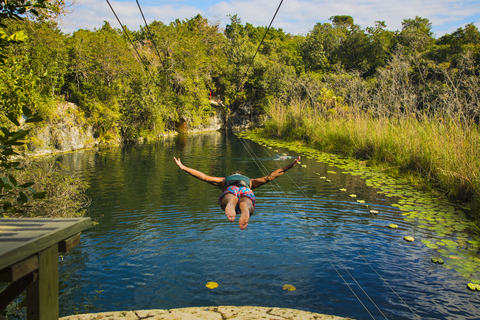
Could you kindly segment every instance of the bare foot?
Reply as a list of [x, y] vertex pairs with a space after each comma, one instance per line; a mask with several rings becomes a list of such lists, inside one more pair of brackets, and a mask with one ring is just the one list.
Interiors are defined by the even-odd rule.
[[238, 198], [234, 196], [233, 195], [229, 201], [226, 207], [225, 208], [225, 213], [227, 217], [228, 220], [232, 222], [235, 221], [236, 213], [236, 206], [238, 202]]
[[248, 209], [248, 205], [245, 203], [243, 202], [239, 204], [241, 212], [241, 216], [239, 220], [239, 226], [241, 230], [243, 230], [247, 228], [250, 216], [250, 213]]

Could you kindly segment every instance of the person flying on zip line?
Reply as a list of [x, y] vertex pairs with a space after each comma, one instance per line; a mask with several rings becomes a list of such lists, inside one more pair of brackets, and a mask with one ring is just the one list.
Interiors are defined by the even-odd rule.
[[276, 170], [261, 178], [250, 179], [238, 171], [234, 172], [230, 175], [226, 177], [215, 177], [209, 176], [197, 170], [184, 166], [179, 159], [173, 158], [181, 170], [185, 171], [194, 177], [198, 179], [219, 187], [223, 192], [218, 201], [219, 205], [224, 210], [228, 220], [234, 222], [237, 214], [240, 214], [239, 227], [243, 230], [247, 228], [249, 220], [255, 209], [256, 198], [252, 190], [279, 177], [297, 164], [300, 160], [300, 156], [290, 164], [282, 168]]

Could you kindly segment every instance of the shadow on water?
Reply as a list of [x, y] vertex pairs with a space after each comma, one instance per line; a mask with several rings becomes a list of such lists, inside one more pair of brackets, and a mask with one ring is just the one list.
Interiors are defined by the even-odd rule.
[[[292, 153], [284, 150], [272, 151], [250, 141], [244, 141], [255, 155], [250, 155], [237, 137], [226, 132], [173, 137], [154, 143], [84, 151], [59, 156], [59, 160], [90, 183], [88, 195], [93, 201], [87, 213], [99, 223], [83, 233], [82, 243], [60, 262], [61, 290], [61, 316], [87, 311], [91, 312], [224, 305], [285, 307], [362, 319], [459, 319], [474, 319], [480, 316], [479, 302], [475, 294], [467, 291], [462, 278], [455, 272], [430, 263], [430, 252], [418, 242], [408, 243], [401, 238], [417, 230], [412, 224], [404, 220], [400, 210], [390, 205], [396, 200], [379, 194], [358, 177], [345, 174], [333, 166], [304, 157], [302, 163], [277, 180], [256, 190], [257, 208], [247, 230], [239, 231], [238, 222], [230, 223], [217, 205], [220, 189], [199, 181], [177, 168], [172, 156], [180, 157], [183, 163], [213, 176], [225, 176], [237, 169], [252, 177], [260, 177], [292, 160], [273, 161], [275, 153]], [[210, 281], [218, 282], [218, 288], [212, 290], [204, 286]], [[284, 284], [295, 285], [296, 291], [283, 291]], [[400, 228], [393, 232], [385, 226], [395, 222]], [[369, 211], [373, 208], [383, 213], [374, 217]], [[255, 165], [251, 156], [259, 158], [260, 166]], [[358, 198], [349, 197], [353, 189]], [[365, 204], [358, 203], [357, 199], [365, 199]]]

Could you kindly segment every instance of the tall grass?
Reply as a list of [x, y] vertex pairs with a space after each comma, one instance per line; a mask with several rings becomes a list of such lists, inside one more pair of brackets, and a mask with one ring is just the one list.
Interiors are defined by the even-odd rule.
[[[471, 203], [474, 211], [480, 216], [480, 210], [476, 204], [480, 198], [480, 133], [476, 124], [479, 106], [476, 98], [480, 89], [469, 86], [467, 92], [470, 98], [463, 96], [457, 88], [467, 86], [457, 77], [455, 82], [448, 79], [449, 83], [427, 83], [429, 87], [424, 84], [413, 86], [409, 78], [413, 76], [406, 71], [412, 66], [404, 59], [393, 62], [387, 69], [381, 70], [375, 79], [369, 82], [356, 77], [337, 77], [336, 81], [330, 83], [330, 87], [343, 94], [344, 99], [340, 99], [331, 93], [325, 98], [327, 91], [317, 92], [312, 104], [312, 89], [307, 98], [292, 98], [286, 105], [284, 101], [274, 101], [268, 111], [269, 120], [265, 123], [265, 132], [270, 135], [288, 140], [298, 140], [305, 141], [323, 151], [341, 153], [349, 156], [368, 160], [372, 163], [411, 178], [416, 183], [420, 183], [440, 192], [448, 198]], [[440, 96], [432, 90], [435, 85], [442, 91]], [[471, 82], [471, 77], [465, 79]]]

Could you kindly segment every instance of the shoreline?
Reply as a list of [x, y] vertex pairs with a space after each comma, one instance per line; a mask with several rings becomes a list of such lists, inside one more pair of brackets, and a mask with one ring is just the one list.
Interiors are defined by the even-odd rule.
[[138, 319], [175, 320], [198, 320], [202, 319], [209, 320], [227, 320], [231, 319], [240, 320], [255, 320], [259, 319], [272, 320], [352, 320], [354, 319], [316, 313], [294, 309], [286, 308], [278, 308], [251, 306], [244, 306], [240, 307], [232, 306], [219, 306], [217, 307], [194, 307], [164, 310], [164, 309], [129, 311], [106, 312], [74, 315], [63, 317], [59, 320], [74, 320], [119, 319], [137, 320]]

